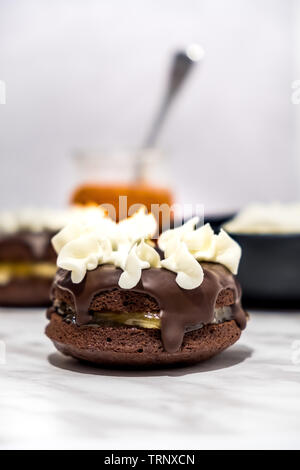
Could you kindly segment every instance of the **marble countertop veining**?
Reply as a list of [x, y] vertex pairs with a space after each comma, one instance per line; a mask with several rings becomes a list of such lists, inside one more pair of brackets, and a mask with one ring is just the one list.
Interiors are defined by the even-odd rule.
[[[258, 312], [252, 313], [250, 322], [240, 341], [227, 351], [205, 363], [190, 367], [149, 371], [130, 371], [108, 370], [84, 365], [72, 359], [60, 355], [43, 333], [47, 321], [42, 310], [16, 310], [0, 309], [0, 448], [11, 449], [65, 448], [70, 449], [140, 449], [289, 448], [300, 448], [300, 312], [288, 313]], [[7, 352], [4, 357], [4, 344]]]

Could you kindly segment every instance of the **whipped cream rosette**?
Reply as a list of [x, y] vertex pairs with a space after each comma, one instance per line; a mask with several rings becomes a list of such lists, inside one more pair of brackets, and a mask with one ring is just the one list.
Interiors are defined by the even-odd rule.
[[142, 208], [132, 216], [118, 223], [105, 216], [94, 211], [80, 221], [72, 221], [52, 239], [53, 246], [58, 255], [57, 264], [60, 268], [70, 271], [72, 282], [79, 283], [83, 280], [87, 271], [95, 269], [100, 264], [111, 264], [124, 270], [119, 279], [119, 286], [125, 289], [131, 289], [139, 283], [142, 270], [152, 267], [166, 269], [177, 273], [176, 282], [184, 289], [194, 289], [202, 284], [203, 278], [203, 270], [200, 261], [208, 261], [222, 264], [236, 275], [241, 254], [241, 250], [238, 244], [223, 230], [216, 236], [209, 224], [196, 229], [199, 218], [195, 217], [180, 227], [166, 231], [159, 237], [158, 246], [164, 253], [164, 259], [160, 260], [159, 254], [152, 245], [150, 241], [157, 230], [157, 222], [152, 214], [146, 214], [145, 209]]
[[199, 262], [204, 261], [219, 263], [223, 265], [234, 274], [237, 274], [238, 267], [241, 255], [241, 247], [222, 229], [218, 235], [214, 234], [211, 226], [207, 224], [197, 229], [195, 228], [200, 219], [197, 216], [180, 227], [162, 233], [158, 241], [159, 248], [164, 252], [165, 258], [161, 261], [161, 265], [165, 268], [177, 273], [176, 281], [181, 288], [188, 289], [193, 289], [201, 285], [203, 278], [203, 271]]
[[61, 268], [71, 271], [71, 278], [73, 283], [80, 283], [88, 270], [92, 270], [102, 264], [112, 264], [116, 267], [120, 267], [124, 271], [121, 276], [119, 282], [120, 287], [129, 289], [137, 285], [141, 276], [141, 270], [153, 267], [159, 267], [160, 263], [159, 255], [154, 248], [147, 243], [153, 236], [158, 228], [154, 215], [145, 213], [145, 209], [141, 208], [137, 213], [125, 220], [117, 223], [107, 217], [91, 217], [79, 223], [73, 222], [69, 224], [54, 237], [52, 241], [54, 248], [58, 254], [57, 265]]

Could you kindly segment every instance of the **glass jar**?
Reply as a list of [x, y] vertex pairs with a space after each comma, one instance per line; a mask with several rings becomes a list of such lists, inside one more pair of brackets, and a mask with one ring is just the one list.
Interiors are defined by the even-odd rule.
[[[146, 207], [149, 212], [158, 212], [163, 204], [166, 218], [169, 208], [169, 219], [171, 215], [171, 207], [173, 203], [173, 196], [168, 179], [165, 157], [160, 149], [145, 149], [137, 151], [120, 150], [110, 151], [77, 151], [73, 157], [75, 173], [76, 186], [71, 198], [71, 203], [84, 204], [100, 204], [108, 210], [110, 216], [119, 220], [130, 215], [142, 205]], [[157, 215], [161, 225], [161, 216]], [[110, 211], [110, 206], [115, 209]]]

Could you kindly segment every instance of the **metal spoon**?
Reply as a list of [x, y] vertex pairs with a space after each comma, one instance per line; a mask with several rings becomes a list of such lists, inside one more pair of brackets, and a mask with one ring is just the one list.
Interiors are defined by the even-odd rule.
[[[193, 65], [203, 59], [204, 53], [202, 46], [195, 44], [190, 44], [184, 51], [180, 51], [175, 54], [172, 65], [169, 79], [166, 93], [158, 112], [154, 120], [149, 133], [143, 144], [142, 149], [153, 148], [157, 140], [158, 135], [161, 129], [171, 105], [181, 86], [191, 70]], [[141, 154], [137, 157], [136, 172], [136, 180], [139, 181], [142, 179], [143, 167], [143, 159]]]

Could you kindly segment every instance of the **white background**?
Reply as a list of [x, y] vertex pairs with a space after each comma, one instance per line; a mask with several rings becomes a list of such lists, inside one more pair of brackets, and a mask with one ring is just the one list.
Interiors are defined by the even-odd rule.
[[164, 90], [171, 55], [174, 50], [191, 42], [200, 42], [206, 50], [205, 63], [194, 72], [178, 100], [161, 136], [160, 144], [169, 156], [171, 176], [175, 181], [178, 200], [185, 203], [204, 203], [207, 211], [214, 212], [236, 208], [252, 200], [293, 199], [300, 196], [296, 130], [298, 108], [290, 102], [292, 81], [300, 77], [295, 76], [295, 8], [300, 0], [146, 0], [0, 0], [0, 79], [6, 80], [7, 104], [0, 106], [0, 206], [5, 207], [33, 204], [61, 205], [67, 202], [73, 183], [71, 155], [75, 148], [135, 147], [142, 141]]

